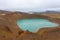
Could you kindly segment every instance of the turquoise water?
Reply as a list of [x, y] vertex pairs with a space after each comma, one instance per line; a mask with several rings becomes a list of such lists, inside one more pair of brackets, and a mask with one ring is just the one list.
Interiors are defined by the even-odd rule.
[[34, 18], [32, 19], [22, 19], [17, 21], [18, 26], [23, 30], [26, 31], [27, 30], [31, 32], [37, 32], [40, 28], [51, 27], [55, 27], [59, 25], [56, 23], [50, 22], [49, 20], [40, 18]]

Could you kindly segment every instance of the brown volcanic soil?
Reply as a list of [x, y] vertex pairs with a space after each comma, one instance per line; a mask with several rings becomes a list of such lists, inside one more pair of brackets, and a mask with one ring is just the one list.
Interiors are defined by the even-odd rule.
[[60, 24], [60, 13], [57, 13], [53, 14], [55, 13], [50, 14], [46, 13], [48, 14], [41, 14], [45, 16], [49, 16], [49, 17], [51, 20], [52, 21]]
[[54, 29], [53, 29], [47, 32], [44, 33], [46, 34], [43, 34], [42, 40], [60, 40], [60, 28], [56, 28]]
[[[39, 32], [37, 34], [31, 33], [30, 32], [24, 32], [22, 29], [19, 28], [17, 24], [17, 20], [19, 20], [19, 19], [23, 19], [23, 18], [44, 18], [49, 20], [53, 22], [56, 22], [56, 23], [60, 24], [60, 18], [57, 17], [55, 17], [55, 14], [51, 14], [51, 15], [50, 14], [42, 14], [40, 15], [40, 14], [27, 14], [27, 13], [25, 14], [21, 12], [5, 12], [5, 11], [0, 12], [0, 40], [21, 40], [22, 39], [22, 40], [25, 40], [26, 39], [26, 40], [40, 40], [41, 39], [41, 40], [45, 40], [46, 39], [46, 40], [54, 40], [54, 38], [56, 38], [56, 40], [58, 40], [60, 36], [59, 34], [60, 34], [60, 32], [59, 31], [60, 31], [60, 27], [56, 27], [56, 28], [44, 28], [45, 29], [39, 30]], [[51, 32], [52, 30], [56, 30], [57, 28], [59, 28], [59, 31], [56, 32]], [[56, 14], [58, 16], [60, 17], [60, 14]], [[43, 30], [43, 32], [42, 35], [40, 34], [42, 31]], [[58, 37], [57, 39], [56, 37]], [[53, 36], [56, 36], [56, 37]], [[44, 31], [44, 30], [46, 30]], [[47, 30], [49, 30], [47, 31]], [[51, 35], [53, 35], [51, 36]], [[27, 38], [27, 37], [29, 37]], [[49, 16], [48, 15], [49, 15]], [[43, 34], [44, 33], [44, 34]], [[25, 38], [25, 39], [24, 38]]]
[[[52, 28], [51, 30], [45, 31], [45, 33], [41, 35], [39, 34], [32, 33], [26, 32], [22, 33], [18, 38], [18, 40], [60, 40], [60, 28]], [[43, 28], [43, 30], [44, 30], [44, 29]]]
[[19, 36], [18, 40], [41, 40], [41, 36], [38, 34], [32, 33], [26, 34], [28, 33], [23, 33], [23, 35]]

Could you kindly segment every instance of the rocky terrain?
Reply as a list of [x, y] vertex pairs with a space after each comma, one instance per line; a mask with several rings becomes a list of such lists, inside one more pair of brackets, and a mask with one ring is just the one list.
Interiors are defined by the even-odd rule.
[[[59, 36], [60, 38], [60, 14], [59, 13], [53, 14], [55, 13], [49, 14], [29, 14], [21, 12], [12, 12], [4, 11], [0, 11], [0, 40], [60, 40]], [[28, 31], [24, 32], [23, 30], [19, 28], [17, 24], [17, 20], [21, 19], [25, 19], [23, 18], [43, 18], [47, 19], [51, 21], [59, 24], [59, 26], [55, 28], [44, 28], [40, 29], [37, 33], [32, 33]], [[28, 37], [28, 38], [27, 39], [27, 37]]]

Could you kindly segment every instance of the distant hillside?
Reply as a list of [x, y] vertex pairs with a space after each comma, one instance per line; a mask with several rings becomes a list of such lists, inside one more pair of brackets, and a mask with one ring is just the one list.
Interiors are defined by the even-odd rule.
[[11, 11], [0, 10], [0, 14], [6, 14], [17, 13], [24, 14], [28, 14], [28, 13], [16, 11], [13, 12]]
[[14, 11], [15, 12], [10, 11], [0, 10], [0, 14], [3, 13], [8, 14], [15, 13], [26, 14], [58, 14], [56, 13], [60, 14], [60, 12], [56, 11], [50, 11], [38, 12], [26, 12]]
[[60, 12], [54, 11], [46, 11], [42, 12], [34, 12], [31, 14], [52, 14], [55, 13], [53, 14], [59, 13], [60, 15]]

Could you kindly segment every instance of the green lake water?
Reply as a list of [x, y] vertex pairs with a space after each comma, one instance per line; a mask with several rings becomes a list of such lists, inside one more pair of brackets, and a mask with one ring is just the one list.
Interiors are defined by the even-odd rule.
[[36, 32], [41, 28], [51, 27], [55, 27], [60, 26], [56, 23], [54, 23], [46, 19], [40, 18], [33, 18], [31, 19], [22, 19], [17, 21], [18, 26], [23, 30], [26, 31], [27, 30], [31, 32], [35, 32], [34, 33]]

